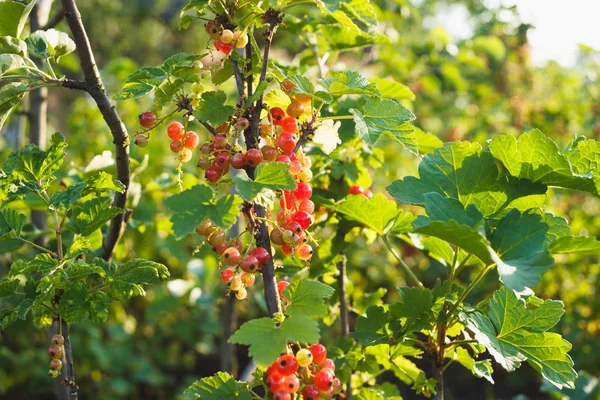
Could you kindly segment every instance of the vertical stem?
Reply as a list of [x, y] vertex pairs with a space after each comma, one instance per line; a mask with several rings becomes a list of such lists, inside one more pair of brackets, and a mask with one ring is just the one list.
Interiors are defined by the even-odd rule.
[[[264, 293], [267, 306], [268, 312], [271, 317], [276, 313], [281, 312], [281, 304], [277, 288], [277, 285], [274, 268], [273, 257], [271, 250], [271, 246], [267, 223], [262, 220], [257, 221], [258, 228], [255, 237], [257, 247], [263, 247], [269, 254], [269, 261], [263, 265], [262, 272], [264, 287]], [[266, 209], [261, 205], [254, 203], [254, 210], [257, 217], [262, 218], [266, 218]]]
[[226, 298], [222, 308], [222, 316], [223, 334], [220, 341], [220, 370], [224, 371], [236, 376], [236, 371], [233, 370], [237, 368], [233, 355], [233, 344], [228, 342], [229, 338], [233, 333], [236, 316], [235, 304], [236, 300], [234, 296], [231, 296]]
[[[347, 273], [346, 272], [347, 259], [343, 252], [339, 252], [343, 259], [337, 263], [339, 273], [338, 284], [338, 288], [340, 304], [341, 332], [343, 336], [349, 336], [349, 315], [346, 294]], [[346, 398], [349, 399], [352, 395], [352, 388], [351, 384], [352, 380], [352, 374], [351, 372], [347, 382]]]
[[68, 389], [69, 396], [68, 399], [73, 400], [78, 400], [78, 388], [75, 383], [75, 379], [73, 363], [72, 352], [69, 335], [69, 328], [67, 323], [63, 320], [61, 321], [62, 333], [65, 341], [64, 344], [64, 350], [65, 362], [63, 366], [64, 374], [65, 381], [64, 382]]
[[434, 377], [436, 380], [436, 390], [437, 392], [433, 400], [444, 400], [444, 359], [445, 347], [446, 329], [447, 327], [446, 322], [443, 322], [439, 324], [438, 323], [437, 348], [436, 358], [434, 362]]

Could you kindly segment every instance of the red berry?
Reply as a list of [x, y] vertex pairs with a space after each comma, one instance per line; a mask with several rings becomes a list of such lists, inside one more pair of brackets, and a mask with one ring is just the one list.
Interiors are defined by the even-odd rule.
[[228, 44], [224, 43], [220, 40], [214, 40], [214, 46], [220, 51], [225, 54], [229, 54], [231, 52], [232, 48], [233, 47], [231, 43]]
[[284, 118], [281, 122], [281, 125], [284, 133], [296, 133], [298, 130], [298, 126], [297, 121], [295, 118], [287, 117], [288, 118]]
[[51, 342], [55, 345], [59, 345], [59, 346], [64, 344], [64, 338], [63, 336], [59, 334], [55, 334], [51, 339]]
[[282, 209], [278, 211], [276, 218], [279, 225], [281, 226], [285, 226], [289, 218], [289, 217], [285, 212], [283, 208]]
[[167, 128], [167, 133], [169, 137], [170, 138], [175, 141], [181, 140], [185, 134], [184, 125], [177, 121], [174, 121], [169, 124]]
[[214, 35], [219, 35], [220, 37], [220, 30], [218, 26], [215, 22], [216, 21], [208, 21], [205, 25], [205, 31], [212, 37], [210, 38], [214, 38]]
[[319, 369], [326, 369], [324, 368], [330, 369], [333, 371], [335, 370], [335, 366], [334, 361], [328, 358], [325, 358], [318, 366]]
[[315, 374], [314, 379], [314, 385], [319, 391], [324, 392], [328, 391], [332, 387], [333, 383], [334, 375], [332, 370], [326, 368], [321, 370]]
[[222, 255], [227, 248], [228, 247], [226, 243], [221, 243], [214, 246], [213, 246], [212, 250], [216, 253], [220, 255]]
[[247, 156], [243, 153], [235, 153], [231, 159], [231, 166], [235, 169], [241, 169], [245, 167], [247, 163]]
[[223, 256], [227, 265], [229, 265], [233, 266], [239, 264], [241, 257], [240, 253], [238, 249], [234, 247], [229, 247], [223, 252]]
[[261, 151], [263, 155], [263, 159], [267, 162], [272, 162], [276, 160], [277, 158], [277, 150], [273, 147], [268, 145], [261, 148]]
[[296, 203], [295, 199], [293, 196], [291, 191], [285, 190], [284, 190], [282, 195], [280, 198], [280, 205], [282, 209], [286, 209], [288, 210], [293, 209]]
[[296, 140], [292, 134], [286, 133], [282, 133], [277, 140], [277, 144], [279, 148], [280, 148], [282, 152], [287, 153], [291, 152], [294, 148], [296, 144]]
[[218, 134], [213, 136], [213, 149], [221, 149], [226, 147], [227, 145], [227, 137], [221, 134]]
[[295, 160], [293, 161], [291, 161], [291, 165], [290, 166], [289, 171], [292, 175], [296, 175], [301, 171], [303, 167], [299, 160]]
[[211, 143], [207, 142], [205, 142], [201, 147], [200, 149], [201, 153], [202, 153], [206, 155], [210, 154], [212, 150], [211, 147]]
[[266, 385], [269, 390], [273, 393], [280, 391], [283, 387], [283, 386], [285, 379], [282, 375], [276, 371], [268, 375], [268, 376], [265, 382]]
[[313, 252], [313, 250], [311, 246], [307, 244], [302, 244], [296, 249], [296, 253], [300, 259], [305, 261], [309, 260], [312, 256]]
[[291, 220], [287, 222], [285, 227], [286, 227], [287, 230], [290, 230], [295, 233], [298, 234], [302, 232], [302, 228], [298, 222]]
[[297, 208], [301, 211], [305, 211], [310, 214], [314, 213], [315, 207], [314, 203], [310, 200], [302, 200]]
[[318, 364], [325, 360], [327, 354], [327, 350], [326, 349], [323, 345], [319, 344], [312, 344], [309, 349], [313, 356], [313, 363]]
[[284, 244], [282, 233], [279, 229], [273, 229], [271, 233], [270, 234], [270, 239], [272, 243], [276, 245], [280, 245]]
[[287, 281], [279, 281], [277, 284], [278, 292], [280, 297], [283, 298], [285, 297], [282, 294], [283, 290], [291, 284]]
[[224, 284], [225, 283], [226, 284], [230, 282], [235, 275], [235, 270], [232, 268], [226, 268], [221, 274], [221, 278]]
[[296, 373], [298, 368], [298, 364], [296, 359], [294, 355], [289, 354], [281, 355], [277, 361], [278, 366], [277, 370], [280, 374], [284, 376], [288, 376]]
[[142, 127], [148, 129], [148, 128], [152, 128], [156, 123], [156, 115], [151, 111], [145, 111], [139, 115], [139, 122]]
[[271, 375], [275, 372], [277, 371], [277, 361], [275, 361], [269, 366], [265, 372], [266, 376]]
[[308, 385], [303, 388], [302, 393], [303, 400], [319, 400], [319, 392], [314, 386]]
[[361, 186], [358, 185], [354, 185], [350, 187], [348, 191], [349, 194], [355, 194], [353, 195], [363, 194], [364, 192], [364, 188]]
[[61, 360], [59, 359], [52, 359], [50, 362], [50, 368], [51, 370], [60, 371], [62, 368], [63, 364]]
[[212, 162], [207, 158], [199, 158], [198, 163], [197, 162], [198, 167], [204, 170], [208, 169], [212, 164]]
[[242, 281], [246, 287], [249, 287], [253, 285], [255, 281], [255, 275], [252, 273], [243, 273], [241, 277]]
[[217, 166], [213, 165], [206, 169], [205, 173], [205, 177], [208, 181], [213, 183], [217, 182], [220, 178], [222, 174], [223, 171], [219, 168]]
[[224, 152], [219, 152], [216, 156], [214, 163], [214, 165], [222, 170], [229, 168], [231, 160], [231, 159], [228, 153]]
[[290, 164], [291, 164], [292, 161], [289, 156], [285, 155], [279, 155], [276, 161], [279, 162]]
[[298, 377], [294, 374], [291, 375], [287, 376], [284, 383], [285, 391], [289, 393], [295, 393], [299, 390], [300, 384]]
[[249, 252], [249, 255], [254, 256], [258, 261], [261, 266], [263, 265], [270, 260], [270, 256], [268, 252], [265, 248], [261, 247], [256, 247]]
[[247, 129], [250, 125], [250, 123], [248, 119], [242, 117], [237, 120], [236, 124], [238, 128], [238, 129], [243, 130]]
[[182, 150], [183, 146], [183, 145], [180, 141], [176, 140], [175, 140], [170, 143], [170, 148], [172, 152], [178, 153]]
[[242, 260], [240, 264], [241, 269], [246, 272], [254, 272], [258, 271], [260, 267], [259, 262], [255, 256], [251, 255], [246, 255]]
[[269, 119], [273, 124], [274, 125], [281, 125], [282, 120], [285, 118], [285, 114], [284, 110], [278, 107], [274, 107], [270, 109], [269, 114]]
[[281, 83], [282, 87], [285, 92], [289, 93], [294, 89], [295, 85], [293, 82], [286, 80]]
[[334, 378], [333, 380], [332, 387], [334, 394], [338, 394], [341, 392], [342, 388], [342, 384], [340, 380], [338, 378]]
[[306, 230], [313, 222], [312, 216], [308, 213], [305, 211], [297, 211], [292, 215], [292, 219], [300, 224], [303, 230]]
[[286, 391], [281, 390], [274, 393], [273, 398], [275, 400], [291, 400], [291, 394]]
[[281, 249], [284, 254], [286, 255], [290, 255], [293, 253], [293, 249], [290, 244], [286, 243], [285, 243], [281, 245]]
[[310, 199], [312, 195], [312, 190], [311, 186], [307, 183], [303, 182], [298, 182], [296, 188], [293, 192], [294, 197], [299, 201], [306, 200]]
[[185, 134], [184, 139], [184, 147], [191, 150], [195, 149], [198, 146], [199, 142], [199, 137], [197, 133], [193, 131], [190, 131]]
[[286, 110], [287, 114], [291, 117], [297, 118], [301, 116], [303, 114], [305, 106], [302, 103], [295, 101], [288, 106]]
[[62, 347], [57, 345], [53, 345], [48, 348], [48, 354], [51, 359], [60, 359], [62, 355]]
[[208, 236], [207, 240], [210, 245], [214, 246], [218, 246], [226, 242], [226, 233], [220, 229], [216, 229]]
[[263, 159], [263, 156], [261, 151], [257, 149], [249, 149], [246, 154], [248, 162], [248, 165], [253, 166], [258, 166]]

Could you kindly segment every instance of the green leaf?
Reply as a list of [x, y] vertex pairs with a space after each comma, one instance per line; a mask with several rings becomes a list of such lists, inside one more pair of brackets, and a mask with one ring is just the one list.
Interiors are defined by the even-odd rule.
[[531, 292], [528, 288], [536, 286], [540, 279], [542, 274], [553, 265], [554, 261], [548, 250], [549, 243], [554, 240], [553, 229], [558, 224], [566, 226], [566, 221], [548, 215], [542, 216], [532, 211], [522, 213], [514, 209], [500, 220], [491, 235], [490, 242], [497, 255], [493, 257], [497, 265], [498, 272], [501, 280], [507, 288], [524, 293]]
[[[398, 101], [403, 100], [415, 100], [415, 95], [408, 86], [394, 80], [390, 79], [386, 79], [375, 77], [369, 79], [370, 82], [376, 85], [377, 90], [380, 92], [381, 97], [386, 98], [390, 98]], [[421, 143], [419, 140], [419, 148], [421, 148]]]
[[12, 54], [19, 55], [23, 57], [27, 57], [27, 44], [22, 40], [9, 36], [0, 36], [0, 54]]
[[5, 297], [12, 296], [12, 295], [17, 293], [16, 289], [20, 286], [20, 282], [19, 279], [15, 279], [3, 278], [4, 279], [0, 279], [0, 298]]
[[82, 259], [78, 259], [71, 262], [65, 270], [64, 270], [68, 284], [66, 285], [70, 285], [75, 283], [75, 281], [85, 281], [89, 276], [94, 275], [101, 277], [105, 277], [105, 270], [101, 266], [93, 264], [89, 264]]
[[377, 21], [375, 11], [373, 7], [368, 0], [355, 0], [343, 1], [321, 0], [316, 0], [317, 4], [324, 15], [332, 17], [340, 24], [345, 27], [355, 30], [361, 30], [367, 32], [377, 25]]
[[475, 361], [474, 359], [467, 350], [461, 347], [457, 347], [452, 353], [448, 353], [445, 357], [454, 360], [458, 362], [464, 367], [470, 371], [471, 371], [473, 375], [480, 378], [484, 378], [492, 384], [494, 384], [494, 381], [492, 377], [492, 371], [493, 373], [492, 365], [490, 360]]
[[106, 172], [102, 171], [86, 179], [86, 186], [82, 194], [84, 196], [92, 193], [97, 196], [105, 195], [108, 191], [116, 191], [120, 193], [124, 193], [125, 189], [125, 185], [120, 182], [117, 178]]
[[0, 211], [0, 241], [8, 240], [13, 239], [19, 239], [21, 231], [27, 220], [27, 217], [10, 208], [2, 208]]
[[436, 316], [433, 310], [434, 299], [431, 290], [425, 288], [411, 287], [402, 287], [397, 289], [401, 300], [390, 306], [390, 317], [394, 319], [399, 319], [402, 325], [404, 332], [412, 332], [430, 328], [435, 321]]
[[275, 320], [270, 318], [262, 318], [250, 320], [242, 325], [229, 339], [229, 343], [235, 343], [249, 346], [249, 354], [259, 366], [267, 366], [276, 360], [285, 350], [288, 341], [304, 343], [317, 343], [320, 337], [319, 330], [317, 323], [308, 317], [300, 316], [294, 316], [286, 319], [280, 324], [277, 324]]
[[163, 69], [155, 67], [144, 67], [132, 73], [126, 80], [126, 83], [123, 89], [113, 96], [113, 100], [120, 101], [128, 100], [139, 97], [151, 92], [165, 82], [169, 75]]
[[542, 185], [522, 184], [510, 181], [506, 178], [499, 177], [499, 172], [491, 153], [482, 151], [479, 143], [459, 142], [447, 143], [441, 148], [436, 149], [434, 153], [426, 155], [419, 165], [419, 177], [407, 177], [401, 180], [396, 180], [386, 188], [390, 194], [400, 202], [405, 204], [424, 205], [424, 194], [432, 192], [438, 193], [447, 197], [457, 198], [463, 205], [474, 204], [481, 213], [487, 217], [505, 208], [515, 199], [535, 193], [544, 193], [547, 189]]
[[329, 298], [334, 293], [334, 289], [328, 285], [315, 280], [301, 279], [296, 279], [283, 291], [283, 295], [290, 303], [285, 310], [289, 316], [304, 316], [313, 318], [323, 316], [328, 313], [328, 307], [323, 300]]
[[388, 343], [391, 333], [388, 328], [387, 323], [387, 311], [381, 306], [370, 306], [367, 310], [366, 315], [358, 317], [356, 322], [355, 331], [351, 333], [351, 336], [355, 338], [359, 343], [365, 346], [371, 346], [379, 344]]
[[356, 130], [360, 138], [370, 145], [374, 145], [378, 138], [384, 133], [389, 133], [398, 143], [402, 145], [409, 151], [418, 155], [418, 146], [415, 134], [411, 125], [407, 123], [415, 119], [414, 114], [402, 105], [390, 99], [370, 98], [365, 105], [362, 112], [356, 109], [348, 110], [354, 115], [354, 119], [356, 126]]
[[596, 238], [584, 236], [563, 236], [550, 244], [550, 252], [553, 254], [600, 254], [600, 241], [596, 240]]
[[259, 84], [252, 94], [252, 96], [248, 98], [245, 102], [246, 107], [252, 104], [258, 100], [264, 93], [270, 84], [266, 81], [263, 81], [259, 83]]
[[86, 237], [79, 234], [76, 234], [70, 247], [65, 256], [67, 259], [76, 257], [79, 255], [84, 254], [90, 251], [92, 247], [90, 241]]
[[83, 182], [79, 182], [71, 185], [66, 188], [55, 193], [55, 194], [51, 199], [50, 204], [53, 208], [58, 209], [70, 209], [73, 204], [80, 199], [84, 190], [87, 185]]
[[27, 82], [14, 82], [0, 85], [0, 129], [2, 127], [15, 107], [20, 103], [26, 92], [30, 90], [30, 88]]
[[43, 59], [53, 58], [53, 59], [57, 60], [61, 57], [72, 52], [77, 48], [74, 42], [66, 33], [58, 31], [54, 29], [49, 29], [47, 30], [39, 30], [33, 33], [25, 40], [28, 46], [29, 53]]
[[9, 272], [9, 276], [15, 276], [21, 274], [27, 274], [31, 273], [40, 272], [45, 275], [55, 269], [58, 265], [58, 261], [49, 254], [47, 253], [41, 253], [36, 255], [34, 259], [28, 262], [23, 260], [19, 260], [11, 265], [11, 268]]
[[35, 1], [33, 0], [26, 6], [16, 1], [0, 1], [0, 36], [9, 36], [17, 38], [20, 37], [33, 5], [35, 5]]
[[78, 233], [84, 236], [88, 236], [101, 227], [113, 218], [124, 213], [124, 210], [117, 207], [112, 206], [112, 199], [105, 197], [97, 197], [86, 201], [80, 206], [73, 207], [69, 227], [73, 232]]
[[111, 301], [107, 294], [101, 291], [92, 293], [88, 293], [87, 287], [83, 284], [79, 283], [66, 286], [58, 304], [58, 310], [62, 318], [69, 324], [85, 321], [89, 321], [99, 323], [104, 322], [108, 316], [108, 307]]
[[131, 83], [126, 83], [123, 89], [111, 97], [114, 101], [124, 101], [140, 97], [152, 92], [156, 88], [152, 86], [144, 83], [135, 82]]
[[368, 34], [359, 30], [349, 27], [342, 26], [334, 23], [335, 24], [323, 24], [317, 25], [317, 28], [321, 34], [327, 41], [327, 45], [333, 50], [338, 50], [336, 51], [351, 49], [378, 44], [385, 44], [390, 43], [389, 38], [384, 35], [378, 34]]
[[571, 349], [571, 345], [558, 334], [546, 332], [557, 323], [564, 312], [563, 304], [559, 301], [546, 300], [537, 308], [529, 310], [524, 301], [517, 297], [514, 292], [506, 288], [502, 288], [494, 293], [493, 299], [489, 303], [489, 317], [479, 312], [460, 315], [466, 327], [474, 333], [476, 338], [490, 353], [499, 364], [508, 371], [512, 371], [519, 367], [523, 361], [528, 361], [548, 381], [559, 388], [567, 387], [572, 388], [577, 375], [573, 368], [573, 362], [567, 353]]
[[202, 14], [209, 4], [209, 0], [191, 0], [183, 7], [182, 12], [183, 13], [190, 10], [194, 10]]
[[238, 196], [228, 195], [215, 199], [214, 194], [211, 188], [204, 184], [200, 184], [189, 189], [165, 199], [164, 204], [175, 213], [171, 218], [173, 225], [173, 230], [175, 237], [179, 239], [194, 231], [195, 227], [208, 217], [216, 226], [226, 229], [235, 223], [239, 212], [239, 208], [244, 201]]
[[141, 296], [145, 295], [144, 285], [157, 283], [166, 280], [170, 275], [168, 270], [165, 265], [151, 261], [142, 259], [133, 259], [123, 264], [118, 265], [114, 271], [110, 271], [111, 286], [109, 288], [109, 292], [110, 296], [116, 299], [124, 299], [136, 296]]
[[247, 387], [247, 383], [236, 381], [231, 375], [226, 372], [219, 371], [214, 375], [210, 377], [206, 377], [193, 383], [184, 393], [186, 395], [192, 395], [196, 398], [206, 400], [236, 399], [241, 400], [249, 400], [252, 398], [250, 390]]
[[588, 151], [594, 146], [594, 142], [578, 142], [563, 153], [559, 152], [557, 144], [538, 130], [533, 130], [519, 136], [518, 139], [511, 135], [496, 136], [490, 143], [490, 149], [493, 155], [502, 162], [510, 174], [515, 177], [552, 186], [584, 191], [591, 193], [600, 196], [600, 180], [595, 175], [595, 170], [600, 160], [600, 151]]
[[7, 72], [23, 67], [25, 64], [25, 60], [21, 56], [14, 54], [0, 54], [0, 78]]
[[[373, 230], [380, 235], [383, 235], [393, 228], [394, 223], [397, 221], [409, 222], [413, 219], [410, 213], [400, 210], [392, 200], [388, 200], [384, 195], [377, 193], [369, 200], [365, 196], [359, 195], [352, 195], [348, 196], [342, 201], [338, 203], [326, 203], [326, 206], [339, 213], [344, 215], [350, 219], [356, 221]], [[400, 220], [399, 216], [403, 217], [407, 216], [408, 221]]]
[[253, 182], [247, 175], [241, 174], [234, 178], [233, 180], [240, 195], [245, 201], [253, 201], [255, 197], [265, 189], [277, 190], [284, 189], [290, 190], [297, 188], [293, 177], [289, 171], [289, 165], [284, 163], [273, 162], [271, 163], [263, 163], [259, 164], [255, 171], [255, 178]]
[[227, 98], [225, 92], [221, 91], [210, 91], [202, 94], [201, 99], [196, 111], [196, 117], [200, 120], [214, 124], [216, 126], [221, 124], [227, 120], [232, 115], [235, 110], [234, 107], [224, 104]]
[[377, 89], [377, 84], [369, 82], [369, 80], [356, 71], [349, 70], [335, 74], [333, 78], [320, 79], [320, 81], [332, 96], [339, 96], [343, 95], [356, 94], [374, 96], [380, 96], [381, 94]]
[[10, 154], [6, 162], [2, 165], [4, 174], [0, 174], [0, 185], [4, 179], [8, 183], [17, 184], [17, 186], [24, 184], [29, 184], [29, 191], [41, 181], [44, 189], [48, 183], [44, 181], [53, 180], [53, 173], [57, 171], [62, 164], [65, 156], [64, 148], [66, 145], [64, 138], [61, 134], [55, 133], [51, 139], [51, 145], [47, 151], [42, 150], [37, 146], [30, 144], [22, 147]]
[[490, 248], [490, 244], [485, 235], [483, 217], [477, 208], [471, 204], [465, 208], [457, 199], [444, 197], [436, 192], [424, 194], [424, 204], [428, 217], [420, 216], [413, 222], [415, 232], [436, 237], [457, 246], [481, 259], [485, 264], [493, 263]]

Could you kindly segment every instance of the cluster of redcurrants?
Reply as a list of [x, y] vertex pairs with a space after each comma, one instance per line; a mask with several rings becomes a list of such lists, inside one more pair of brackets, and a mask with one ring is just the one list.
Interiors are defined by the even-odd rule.
[[368, 199], [372, 198], [373, 194], [371, 190], [369, 189], [364, 189], [362, 186], [358, 185], [354, 185], [349, 188], [348, 193], [354, 195], [362, 195]]
[[296, 393], [300, 392], [304, 400], [311, 400], [330, 399], [341, 392], [342, 385], [339, 379], [335, 377], [335, 365], [331, 359], [326, 358], [326, 348], [320, 344], [313, 344], [307, 349], [299, 349], [295, 356], [291, 354], [284, 354], [266, 370], [265, 384], [275, 400], [291, 400]]
[[210, 21], [205, 24], [205, 29], [213, 41], [215, 48], [225, 54], [229, 54], [234, 47], [240, 49], [245, 47], [248, 43], [249, 38], [247, 33], [243, 31], [226, 29], [216, 21]]
[[52, 344], [48, 349], [48, 354], [51, 360], [50, 363], [50, 369], [48, 375], [52, 378], [57, 378], [60, 374], [63, 364], [62, 360], [63, 356], [64, 348], [64, 338], [61, 334], [56, 334], [51, 338]]
[[221, 261], [229, 267], [221, 272], [221, 279], [229, 288], [230, 292], [234, 293], [235, 297], [240, 300], [246, 299], [247, 295], [246, 288], [252, 286], [255, 281], [255, 273], [260, 272], [264, 264], [270, 260], [270, 254], [266, 249], [259, 247], [252, 249], [243, 256], [244, 248], [243, 243], [237, 239], [227, 240], [226, 233], [222, 230], [214, 226], [208, 218], [196, 227], [196, 232], [200, 235], [206, 237], [206, 241], [213, 246], [213, 250], [217, 253], [221, 255]]

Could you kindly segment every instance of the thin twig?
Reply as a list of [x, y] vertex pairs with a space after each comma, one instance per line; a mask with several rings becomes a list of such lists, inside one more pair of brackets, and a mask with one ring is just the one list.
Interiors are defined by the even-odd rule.
[[[81, 67], [85, 77], [86, 90], [96, 102], [97, 106], [112, 134], [115, 147], [117, 178], [125, 187], [123, 193], [116, 192], [113, 203], [115, 207], [125, 209], [126, 202], [130, 180], [129, 157], [129, 138], [127, 130], [106, 93], [91, 47], [80, 13], [74, 0], [61, 0], [65, 17], [72, 33], [73, 37], [80, 60]], [[124, 214], [120, 214], [112, 219], [102, 245], [102, 257], [108, 261], [112, 256], [114, 249], [124, 230]]]
[[384, 235], [382, 238], [386, 246], [391, 253], [396, 259], [400, 265], [403, 270], [413, 282], [415, 284], [419, 287], [423, 288], [424, 286], [418, 278], [401, 258], [397, 252], [393, 247], [386, 236]]
[[237, 62], [232, 58], [234, 57], [230, 57], [230, 61], [232, 65], [234, 75], [238, 92], [240, 98], [244, 97], [244, 81], [242, 73]]
[[53, 28], [59, 24], [62, 20], [64, 17], [64, 13], [65, 15], [63, 8], [61, 7], [53, 16], [43, 27], [39, 28], [41, 30], [48, 30]]
[[[347, 275], [346, 271], [347, 257], [342, 253], [340, 253], [342, 259], [337, 264], [339, 273], [338, 282], [338, 287], [340, 306], [341, 332], [343, 336], [349, 336], [349, 316], [346, 295], [346, 287]], [[347, 383], [346, 398], [351, 398], [352, 394], [351, 378], [352, 374], [351, 372]]]
[[200, 120], [198, 120], [199, 123], [205, 127], [208, 131], [210, 133], [213, 135], [216, 135], [217, 133], [216, 129], [208, 123], [204, 121]]

